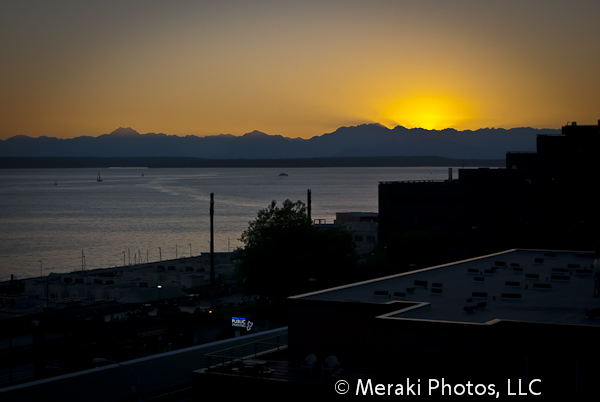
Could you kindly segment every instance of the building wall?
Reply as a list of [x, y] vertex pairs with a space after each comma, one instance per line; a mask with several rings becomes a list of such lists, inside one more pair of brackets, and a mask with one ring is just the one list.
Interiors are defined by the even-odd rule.
[[289, 357], [291, 362], [299, 363], [310, 354], [315, 354], [320, 363], [330, 355], [335, 355], [339, 361], [348, 366], [358, 365], [368, 357], [373, 342], [372, 335], [376, 316], [392, 311], [412, 306], [416, 303], [407, 302], [383, 303], [377, 304], [348, 301], [327, 301], [296, 299], [288, 299], [290, 308], [289, 327]]

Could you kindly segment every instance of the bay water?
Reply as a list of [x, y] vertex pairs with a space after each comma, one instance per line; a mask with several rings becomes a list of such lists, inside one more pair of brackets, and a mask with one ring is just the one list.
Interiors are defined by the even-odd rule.
[[[286, 168], [284, 177], [280, 168], [184, 168], [162, 169], [129, 168], [91, 169], [30, 169], [0, 170], [0, 282], [11, 278], [22, 278], [87, 269], [102, 268], [185, 257], [210, 251], [210, 194], [214, 193], [214, 228], [215, 252], [232, 251], [241, 246], [239, 239], [259, 210], [265, 208], [274, 200], [280, 204], [286, 199], [307, 202], [307, 189], [311, 190], [312, 217], [332, 224], [337, 212], [378, 212], [378, 182], [383, 181], [428, 180], [444, 180], [448, 178], [448, 167], [347, 168]], [[99, 173], [103, 181], [96, 181]]]

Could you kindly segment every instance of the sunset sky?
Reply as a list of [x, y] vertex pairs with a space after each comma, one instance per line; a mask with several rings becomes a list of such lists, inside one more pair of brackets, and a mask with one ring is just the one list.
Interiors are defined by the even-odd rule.
[[96, 1], [76, 0], [1, 0], [0, 5], [0, 140], [19, 135], [69, 138], [84, 135], [98, 136], [120, 127], [131, 127], [141, 133], [153, 132], [180, 135], [243, 134], [254, 130], [291, 137], [308, 138], [330, 132], [341, 126], [378, 122], [388, 126], [470, 129], [489, 127], [513, 127], [558, 128], [570, 121], [595, 125], [600, 117], [600, 3], [596, 0], [430, 0], [298, 1], [100, 0]]

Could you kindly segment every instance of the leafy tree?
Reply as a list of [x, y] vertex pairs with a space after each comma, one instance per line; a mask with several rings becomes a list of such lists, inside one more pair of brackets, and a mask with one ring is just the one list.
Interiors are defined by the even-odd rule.
[[341, 228], [321, 228], [313, 225], [308, 218], [305, 205], [301, 201], [293, 202], [286, 199], [280, 208], [274, 200], [266, 209], [259, 211], [256, 219], [250, 222], [248, 228], [239, 239], [245, 246], [238, 250], [238, 273], [244, 280], [245, 291], [249, 294], [254, 294], [278, 299], [319, 288], [324, 288], [347, 282], [348, 275], [355, 270], [357, 259], [351, 235]]

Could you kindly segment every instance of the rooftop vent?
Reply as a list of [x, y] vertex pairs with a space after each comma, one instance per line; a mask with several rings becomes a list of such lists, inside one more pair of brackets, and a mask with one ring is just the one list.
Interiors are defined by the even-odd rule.
[[468, 305], [463, 308], [464, 311], [468, 313], [471, 313], [475, 311], [475, 310], [484, 309], [487, 305], [487, 303], [485, 302], [481, 302], [474, 305]]
[[560, 281], [569, 281], [570, 279], [571, 278], [567, 275], [551, 275], [551, 280]]

